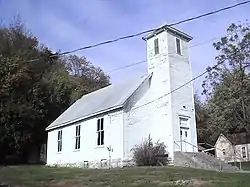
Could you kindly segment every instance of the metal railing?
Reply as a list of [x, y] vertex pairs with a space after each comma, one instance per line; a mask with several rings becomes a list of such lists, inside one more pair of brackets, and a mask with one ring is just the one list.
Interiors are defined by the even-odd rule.
[[[192, 146], [193, 152], [195, 152], [195, 148], [199, 149], [197, 148], [199, 147], [191, 143], [184, 140], [180, 141], [174, 141], [174, 143], [180, 147], [182, 153], [183, 151], [182, 143], [184, 143]], [[179, 142], [180, 144], [181, 145], [178, 144]]]
[[[216, 157], [216, 155], [214, 155], [208, 152], [208, 151], [215, 150], [215, 151], [218, 150], [223, 152], [224, 151], [211, 145], [209, 146], [213, 147], [208, 149], [202, 150], [200, 152], [206, 153], [206, 154], [216, 158], [227, 163], [229, 163], [230, 160], [233, 160], [238, 159], [239, 161], [240, 169], [239, 167], [240, 171], [242, 169], [241, 165], [243, 164], [240, 164], [246, 160], [240, 156], [238, 155], [240, 154], [234, 153], [233, 155], [226, 157]], [[184, 143], [192, 146], [193, 150], [193, 152], [195, 152], [194, 150], [196, 147], [199, 152], [199, 147], [191, 143], [184, 140], [180, 141], [174, 141], [174, 142], [181, 150], [182, 153], [183, 151], [183, 149], [182, 144]], [[180, 144], [180, 145], [178, 144], [179, 142]]]

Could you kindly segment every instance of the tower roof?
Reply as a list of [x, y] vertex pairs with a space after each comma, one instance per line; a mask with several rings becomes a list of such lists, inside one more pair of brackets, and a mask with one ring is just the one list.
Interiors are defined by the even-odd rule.
[[156, 29], [147, 36], [143, 37], [144, 40], [147, 40], [156, 35], [162, 32], [166, 31], [170, 33], [174, 34], [180, 37], [181, 38], [188, 40], [186, 41], [190, 41], [194, 38], [189, 35], [175, 28], [169, 26], [169, 25], [166, 24]]

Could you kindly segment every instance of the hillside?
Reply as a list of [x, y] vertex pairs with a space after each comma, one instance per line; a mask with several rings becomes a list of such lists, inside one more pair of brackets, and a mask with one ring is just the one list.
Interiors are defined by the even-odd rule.
[[71, 186], [71, 187], [94, 186], [113, 186], [117, 187], [130, 186], [141, 186], [145, 187], [152, 186], [178, 186], [178, 184], [185, 184], [181, 186], [221, 187], [245, 187], [250, 186], [250, 174], [242, 173], [221, 173], [217, 172], [193, 169], [176, 167], [168, 167], [162, 168], [148, 167], [119, 169], [103, 170], [89, 170], [74, 168], [51, 168], [44, 166], [11, 166], [7, 167], [1, 168], [0, 175], [0, 184], [8, 184], [14, 187], [20, 186], [31, 187], [43, 186], [54, 187], [66, 187]]

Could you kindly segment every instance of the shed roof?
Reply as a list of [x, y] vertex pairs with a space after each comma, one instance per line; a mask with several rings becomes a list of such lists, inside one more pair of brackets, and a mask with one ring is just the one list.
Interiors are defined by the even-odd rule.
[[150, 75], [134, 78], [127, 81], [121, 82], [120, 84], [116, 84], [105, 87], [96, 91], [83, 96], [74, 103], [64, 112], [53, 122], [45, 130], [50, 130], [76, 122], [106, 112], [123, 107], [123, 105], [126, 101], [137, 89], [147, 79], [153, 75], [151, 73]]

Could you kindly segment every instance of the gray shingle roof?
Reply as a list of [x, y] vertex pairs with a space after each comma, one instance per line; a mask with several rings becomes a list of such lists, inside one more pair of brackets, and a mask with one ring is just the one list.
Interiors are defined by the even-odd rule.
[[82, 120], [102, 113], [111, 110], [122, 107], [124, 103], [135, 91], [143, 82], [151, 76], [151, 75], [144, 76], [117, 84], [111, 85], [91, 93], [83, 96], [74, 103], [64, 112], [53, 122], [45, 130], [50, 130]]

